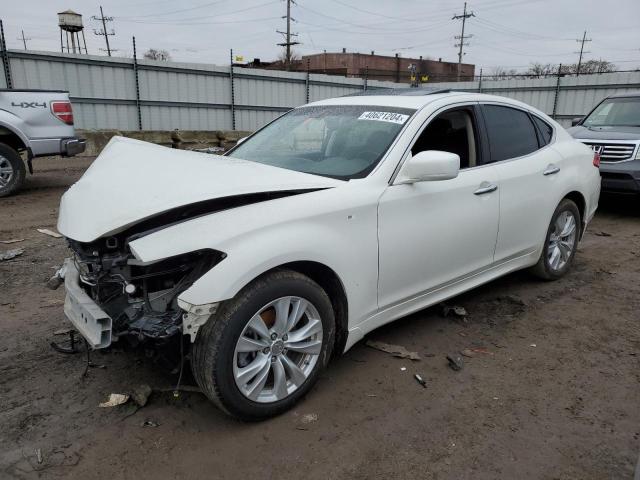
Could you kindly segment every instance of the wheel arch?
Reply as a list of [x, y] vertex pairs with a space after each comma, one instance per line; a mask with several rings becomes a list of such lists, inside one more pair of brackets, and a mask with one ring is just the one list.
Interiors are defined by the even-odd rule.
[[571, 200], [575, 203], [578, 208], [580, 215], [581, 224], [580, 233], [580, 238], [582, 237], [586, 223], [585, 215], [586, 213], [586, 201], [584, 196], [578, 190], [573, 190], [564, 196], [562, 200], [567, 199]]
[[4, 123], [0, 121], [0, 143], [4, 143], [17, 151], [23, 150], [29, 148], [27, 139], [18, 132]]
[[348, 298], [342, 281], [335, 271], [322, 263], [314, 261], [293, 261], [274, 267], [263, 273], [259, 276], [265, 275], [276, 270], [292, 270], [308, 277], [318, 284], [328, 295], [333, 307], [336, 325], [336, 332], [333, 350], [333, 356], [340, 355], [344, 350], [348, 334]]

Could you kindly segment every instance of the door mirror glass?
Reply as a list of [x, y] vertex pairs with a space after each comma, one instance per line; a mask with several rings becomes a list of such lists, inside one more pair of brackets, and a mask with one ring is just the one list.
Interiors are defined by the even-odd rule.
[[576, 126], [577, 125], [582, 121], [584, 117], [576, 117], [572, 119], [571, 124], [572, 126]]
[[407, 160], [402, 169], [396, 183], [401, 184], [413, 183], [425, 181], [436, 181], [452, 179], [457, 177], [460, 169], [460, 157], [456, 154], [444, 151], [430, 150], [426, 150], [418, 153]]

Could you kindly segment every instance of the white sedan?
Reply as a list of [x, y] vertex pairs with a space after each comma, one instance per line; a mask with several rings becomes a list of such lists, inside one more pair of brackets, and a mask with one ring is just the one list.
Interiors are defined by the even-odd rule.
[[344, 352], [375, 328], [513, 271], [530, 267], [542, 279], [557, 280], [569, 270], [581, 236], [597, 208], [600, 187], [599, 158], [588, 147], [572, 139], [561, 126], [540, 111], [514, 100], [480, 94], [411, 89], [330, 99], [296, 108], [259, 130], [222, 157], [182, 151], [124, 138], [114, 138], [83, 176], [62, 198], [58, 227], [74, 252], [59, 274], [67, 290], [65, 313], [92, 348], [104, 348], [117, 341], [160, 345], [181, 343], [200, 388], [223, 410], [242, 419], [263, 419], [287, 410], [310, 389], [333, 353]]

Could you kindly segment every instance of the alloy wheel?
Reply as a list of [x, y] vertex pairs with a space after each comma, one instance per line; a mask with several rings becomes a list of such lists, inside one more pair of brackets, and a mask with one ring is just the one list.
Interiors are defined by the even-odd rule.
[[236, 385], [242, 394], [251, 400], [261, 403], [270, 403], [284, 399], [298, 389], [309, 377], [318, 361], [322, 349], [323, 327], [317, 308], [306, 299], [294, 295], [276, 299], [263, 307], [248, 321], [236, 343], [233, 361], [233, 372]]
[[570, 259], [575, 247], [575, 241], [577, 233], [577, 223], [574, 214], [568, 210], [564, 210], [556, 218], [553, 229], [549, 238], [547, 252], [548, 264], [551, 269], [555, 271], [562, 270]]
[[14, 170], [11, 164], [8, 159], [0, 155], [0, 188], [5, 187], [10, 183], [14, 174]]

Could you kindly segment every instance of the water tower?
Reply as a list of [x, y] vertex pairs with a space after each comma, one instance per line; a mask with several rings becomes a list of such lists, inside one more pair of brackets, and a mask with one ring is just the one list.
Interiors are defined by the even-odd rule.
[[63, 35], [66, 35], [66, 51], [69, 53], [82, 53], [82, 47], [80, 41], [80, 33], [82, 33], [82, 39], [84, 46], [85, 53], [87, 53], [86, 42], [84, 34], [84, 29], [82, 21], [82, 15], [70, 10], [69, 10], [58, 13], [58, 22], [60, 30], [61, 51], [65, 52], [65, 43], [63, 40]]

